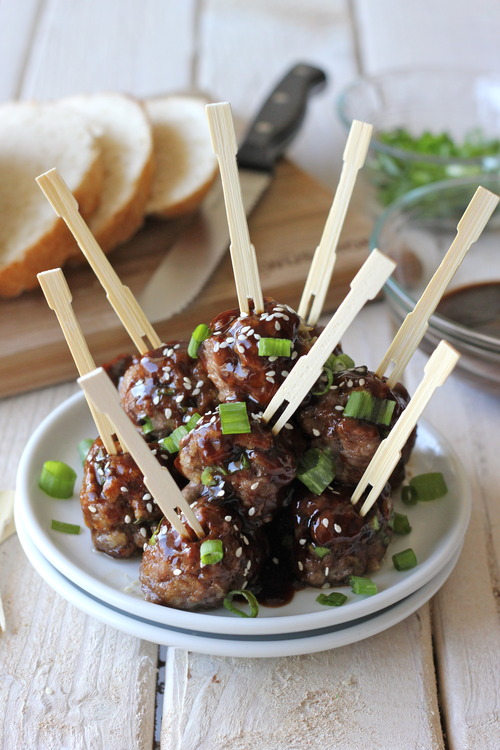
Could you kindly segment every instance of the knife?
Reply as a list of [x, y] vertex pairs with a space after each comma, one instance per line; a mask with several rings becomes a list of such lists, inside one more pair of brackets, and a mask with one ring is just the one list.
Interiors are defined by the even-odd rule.
[[[180, 312], [195, 298], [215, 269], [229, 245], [229, 233], [221, 182], [217, 180], [191, 223], [161, 262], [138, 298], [140, 305], [152, 323], [162, 321]], [[308, 96], [326, 82], [326, 76], [323, 71], [313, 66], [301, 63], [292, 67], [274, 88], [256, 115], [238, 151], [238, 162], [243, 202], [246, 214], [250, 213], [273, 178], [274, 167], [288, 145], [297, 133], [304, 118]]]

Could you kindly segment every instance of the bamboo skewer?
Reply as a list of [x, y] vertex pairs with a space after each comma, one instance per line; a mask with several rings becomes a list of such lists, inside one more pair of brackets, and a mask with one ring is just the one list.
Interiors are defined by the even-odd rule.
[[[58, 320], [80, 376], [88, 373], [94, 370], [96, 366], [88, 347], [71, 305], [72, 297], [71, 292], [61, 269], [54, 269], [46, 272], [39, 273], [37, 277], [50, 309], [54, 311]], [[117, 452], [113, 437], [113, 428], [106, 416], [95, 408], [91, 400], [87, 399], [89, 408], [104, 446], [108, 454], [115, 455]]]
[[500, 199], [499, 197], [482, 187], [478, 187], [475, 193], [457, 226], [457, 235], [438, 268], [411, 313], [407, 315], [386, 353], [375, 374], [381, 378], [393, 361], [395, 366], [386, 381], [391, 389], [400, 378], [413, 354], [427, 331], [429, 318], [436, 308], [448, 284], [471, 246], [479, 237]]
[[189, 539], [189, 533], [183, 524], [177, 512], [177, 507], [183, 513], [188, 523], [200, 539], [206, 535], [189, 504], [166, 468], [162, 467], [121, 407], [117, 390], [103, 369], [98, 369], [79, 378], [78, 382], [83, 391], [102, 412], [106, 413], [115, 428], [121, 444], [126, 445], [128, 451], [138, 466], [144, 477], [144, 483], [165, 516], [182, 537]]
[[352, 124], [343, 155], [343, 165], [338, 185], [320, 242], [315, 252], [298, 309], [299, 316], [309, 325], [315, 325], [320, 317], [334, 268], [338, 242], [358, 173], [365, 161], [373, 128], [370, 124], [354, 120]]
[[269, 403], [263, 415], [264, 422], [268, 422], [285, 402], [289, 402], [271, 430], [276, 435], [295, 411], [307, 393], [321, 374], [324, 364], [346, 330], [367, 300], [375, 297], [395, 267], [395, 263], [377, 250], [373, 250], [351, 283], [352, 288], [306, 356], [301, 357]]
[[[35, 178], [38, 184], [58, 216], [64, 220], [104, 289], [109, 301], [140, 353], [142, 354], [161, 345], [161, 341], [129, 288], [123, 285], [78, 210], [77, 201], [56, 169], [53, 169]], [[148, 338], [149, 344], [143, 340]]]
[[236, 159], [237, 145], [230, 105], [226, 102], [207, 105], [206, 110], [211, 136], [213, 149], [218, 159], [231, 241], [230, 251], [240, 312], [250, 313], [249, 300], [253, 300], [255, 312], [260, 313], [264, 311], [264, 305], [255, 250], [251, 242], [243, 203]]
[[363, 475], [352, 496], [352, 503], [356, 504], [369, 484], [372, 487], [360, 511], [360, 515], [365, 516], [377, 499], [393, 471], [401, 455], [402, 450], [420, 416], [437, 387], [442, 385], [455, 366], [460, 355], [452, 346], [445, 341], [441, 341], [432, 354], [424, 370], [424, 376], [408, 405], [402, 413], [389, 434], [380, 444]]

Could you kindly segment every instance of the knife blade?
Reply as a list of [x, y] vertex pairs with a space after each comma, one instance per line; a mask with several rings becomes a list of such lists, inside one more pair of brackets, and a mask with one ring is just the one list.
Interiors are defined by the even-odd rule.
[[[213, 272], [229, 246], [229, 233], [221, 184], [218, 178], [190, 224], [160, 263], [138, 298], [140, 305], [152, 323], [165, 320], [182, 311], [199, 293]], [[291, 68], [273, 89], [254, 118], [238, 151], [238, 164], [244, 208], [248, 217], [272, 179], [275, 165], [299, 130], [305, 115], [308, 96], [326, 82], [326, 75], [321, 69], [304, 63], [299, 63]]]

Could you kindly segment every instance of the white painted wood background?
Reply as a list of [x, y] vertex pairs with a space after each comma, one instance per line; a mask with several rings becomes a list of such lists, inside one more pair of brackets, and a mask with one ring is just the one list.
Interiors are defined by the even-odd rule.
[[[500, 404], [497, 398], [479, 394], [453, 377], [436, 397], [429, 418], [438, 428], [450, 434], [473, 484], [474, 508], [464, 551], [451, 579], [433, 601], [403, 623], [368, 641], [319, 655], [254, 661], [208, 657], [170, 650], [162, 747], [169, 750], [284, 750], [310, 748], [405, 750], [499, 750], [500, 634], [498, 615], [500, 524], [497, 457], [500, 434]], [[272, 80], [298, 58], [318, 64], [328, 72], [331, 86], [313, 101], [304, 129], [290, 153], [301, 166], [334, 189], [344, 137], [335, 117], [335, 99], [340, 89], [359, 72], [372, 72], [404, 65], [448, 64], [500, 71], [500, 3], [496, 0], [423, 0], [251, 0], [0, 0], [0, 98], [50, 98], [81, 91], [116, 89], [142, 96], [171, 90], [204, 90], [216, 99], [229, 99], [237, 116], [246, 121]], [[157, 648], [101, 625], [64, 602], [45, 585], [26, 560], [15, 537], [0, 546], [0, 588], [10, 630], [0, 637], [0, 750], [151, 749]], [[76, 388], [68, 383], [0, 402], [2, 487], [13, 488], [18, 460], [27, 437], [44, 416]], [[360, 316], [349, 335], [348, 349], [374, 364], [392, 335], [383, 307], [379, 306]], [[407, 376], [411, 391], [420, 380], [424, 358], [418, 354]]]

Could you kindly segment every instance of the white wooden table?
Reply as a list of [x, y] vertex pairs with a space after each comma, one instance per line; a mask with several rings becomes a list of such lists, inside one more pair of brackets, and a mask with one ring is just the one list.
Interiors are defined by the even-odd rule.
[[[496, 750], [500, 747], [499, 592], [500, 518], [498, 456], [500, 440], [500, 401], [452, 377], [436, 396], [426, 418], [450, 437], [472, 485], [473, 509], [464, 549], [453, 575], [432, 602], [392, 629], [358, 644], [309, 656], [255, 660], [203, 656], [174, 649], [168, 651], [163, 725], [156, 728], [162, 750], [290, 750], [312, 748], [403, 750]], [[465, 1], [455, 3], [453, 21], [446, 0], [432, 3], [432, 24], [419, 4], [362, 0], [253, 0], [252, 4], [229, 0], [81, 0], [2, 0], [0, 7], [0, 98], [53, 97], [85, 90], [116, 89], [144, 95], [173, 90], [202, 90], [231, 101], [236, 114], [246, 119], [271, 81], [298, 58], [323, 66], [334, 82], [323, 96], [315, 99], [304, 129], [291, 153], [297, 163], [334, 188], [343, 138], [334, 116], [333, 103], [337, 90], [361, 68], [372, 70], [402, 63], [445, 62], [472, 62], [495, 68], [500, 10], [492, 0], [484, 0], [473, 12]], [[0, 587], [9, 629], [0, 638], [0, 748], [140, 750], [153, 747], [158, 647], [105, 626], [77, 610], [51, 591], [27, 561], [15, 536], [0, 546]], [[17, 461], [32, 430], [54, 407], [77, 389], [73, 382], [37, 391], [33, 372], [33, 392], [0, 402], [2, 488], [14, 488]], [[370, 363], [377, 363], [392, 334], [385, 306], [379, 303], [360, 315], [345, 339], [346, 350]], [[405, 378], [411, 392], [420, 380], [425, 357], [417, 353]]]

